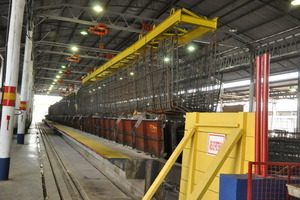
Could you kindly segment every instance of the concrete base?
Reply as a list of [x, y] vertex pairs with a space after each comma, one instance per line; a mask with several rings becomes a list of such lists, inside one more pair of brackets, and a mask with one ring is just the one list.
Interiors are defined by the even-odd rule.
[[0, 158], [0, 181], [7, 180], [8, 180], [9, 170], [10, 162], [10, 158]]
[[24, 144], [24, 140], [25, 136], [24, 134], [17, 134], [17, 144]]

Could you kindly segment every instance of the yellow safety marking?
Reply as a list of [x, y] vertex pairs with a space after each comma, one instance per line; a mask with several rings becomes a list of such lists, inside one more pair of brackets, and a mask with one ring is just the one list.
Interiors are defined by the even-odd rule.
[[16, 100], [16, 94], [14, 93], [4, 93], [3, 99], [12, 100]]
[[52, 124], [52, 126], [53, 126], [62, 131], [79, 142], [88, 147], [97, 153], [101, 155], [106, 158], [111, 159], [115, 159], [120, 158], [124, 159], [128, 159], [130, 158], [125, 155], [116, 151], [116, 150], [110, 148], [98, 142], [92, 140], [82, 135], [72, 131], [65, 127], [61, 125]]

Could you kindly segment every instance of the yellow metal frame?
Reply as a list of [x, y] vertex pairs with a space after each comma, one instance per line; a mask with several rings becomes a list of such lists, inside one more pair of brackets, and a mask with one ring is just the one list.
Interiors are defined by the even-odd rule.
[[[209, 199], [216, 199], [207, 196], [206, 192], [210, 189], [212, 184], [216, 184], [216, 178], [220, 171], [221, 170], [225, 170], [228, 159], [233, 159], [233, 152], [235, 155], [235, 173], [245, 173], [245, 168], [244, 164], [247, 159], [253, 159], [253, 154], [245, 156], [246, 154], [251, 154], [254, 142], [252, 145], [254, 137], [254, 117], [253, 113], [236, 113], [232, 114], [224, 113], [191, 113], [187, 115], [186, 126], [191, 128], [186, 129], [184, 137], [179, 144], [145, 195], [143, 200], [150, 200], [167, 175], [172, 166], [180, 154], [184, 150], [182, 165], [182, 167], [188, 166], [188, 169], [184, 170], [182, 168], [180, 191], [180, 199], [184, 200]], [[201, 160], [204, 158], [199, 158], [199, 146], [203, 145], [203, 137], [200, 139], [200, 134], [210, 133], [211, 132], [227, 134], [227, 139], [215, 157], [208, 156], [208, 160]], [[201, 176], [197, 175], [196, 164], [199, 168], [199, 161], [201, 165], [206, 162], [207, 166], [206, 170], [202, 172]], [[182, 178], [186, 179], [186, 184], [183, 185]], [[223, 124], [217, 124], [222, 118]], [[248, 146], [249, 150], [246, 152], [246, 144]], [[248, 141], [246, 142], [246, 137]]]
[[[132, 45], [107, 62], [101, 66], [96, 70], [88, 75], [83, 79], [82, 83], [87, 84], [96, 81], [104, 79], [112, 75], [114, 70], [122, 70], [123, 66], [135, 59], [138, 54], [151, 43], [155, 43], [162, 39], [173, 36], [175, 34], [168, 34], [167, 32], [172, 29], [176, 29], [181, 32], [178, 35], [180, 44], [184, 44], [192, 40], [209, 32], [214, 31], [217, 27], [217, 17], [210, 20], [199, 16], [183, 8], [177, 11], [157, 26], [155, 28]], [[181, 24], [187, 24], [195, 27], [192, 31], [187, 31], [178, 27]]]

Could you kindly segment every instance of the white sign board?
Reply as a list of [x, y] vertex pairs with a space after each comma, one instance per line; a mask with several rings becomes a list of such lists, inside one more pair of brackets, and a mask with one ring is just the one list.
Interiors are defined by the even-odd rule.
[[223, 144], [224, 144], [226, 136], [227, 135], [223, 134], [209, 133], [208, 137], [208, 141], [207, 154], [213, 156], [217, 155], [217, 154]]

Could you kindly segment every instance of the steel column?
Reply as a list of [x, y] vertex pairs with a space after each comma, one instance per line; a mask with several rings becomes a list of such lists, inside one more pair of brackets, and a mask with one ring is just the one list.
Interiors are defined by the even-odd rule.
[[26, 123], [25, 125], [27, 115], [26, 110], [26, 108], [28, 103], [29, 87], [29, 81], [30, 75], [29, 77], [30, 65], [32, 64], [31, 60], [32, 46], [32, 37], [33, 33], [32, 30], [28, 30], [27, 32], [25, 46], [25, 50], [23, 66], [21, 89], [20, 100], [19, 109], [21, 113], [18, 117], [18, 121], [17, 140], [17, 144], [24, 144], [24, 139], [25, 129]]
[[[3, 80], [3, 75], [4, 61], [4, 56], [3, 58], [2, 54], [0, 54], [1, 63], [0, 68], [0, 86], [1, 92], [2, 90], [3, 84], [2, 86]], [[0, 99], [2, 99], [2, 92], [0, 94]]]
[[300, 131], [300, 68], [298, 68], [298, 90], [297, 88], [298, 92], [297, 90], [298, 95], [297, 102], [297, 118], [296, 131]]
[[255, 52], [253, 52], [253, 49], [252, 51], [249, 56], [250, 56], [250, 78], [249, 95], [249, 112], [254, 112], [254, 84], [255, 84], [254, 81], [254, 75], [255, 77], [254, 73], [255, 61], [254, 62], [255, 58]]
[[9, 31], [7, 51], [7, 62], [5, 82], [4, 93], [2, 104], [2, 117], [0, 135], [0, 180], [8, 180], [10, 160], [10, 147], [12, 138], [13, 130], [13, 125], [15, 108], [16, 94], [16, 89], [18, 81], [19, 61], [20, 52], [21, 34], [23, 21], [23, 17], [25, 4], [25, 0], [12, 0], [12, 4], [11, 11]]
[[[261, 58], [262, 57], [258, 56], [256, 58], [256, 103], [255, 122], [255, 162], [261, 162], [261, 158], [260, 154], [261, 150], [261, 144], [260, 140], [261, 136], [261, 120], [260, 122], [261, 116]], [[260, 174], [260, 170], [261, 169], [257, 168], [255, 169], [257, 174]]]
[[[262, 162], [268, 162], [268, 109], [269, 89], [269, 73], [270, 59], [270, 55], [268, 54], [263, 54], [262, 58], [263, 70], [263, 79], [262, 98], [263, 100], [262, 117]], [[262, 173], [265, 177], [267, 174], [267, 168], [264, 168]]]

